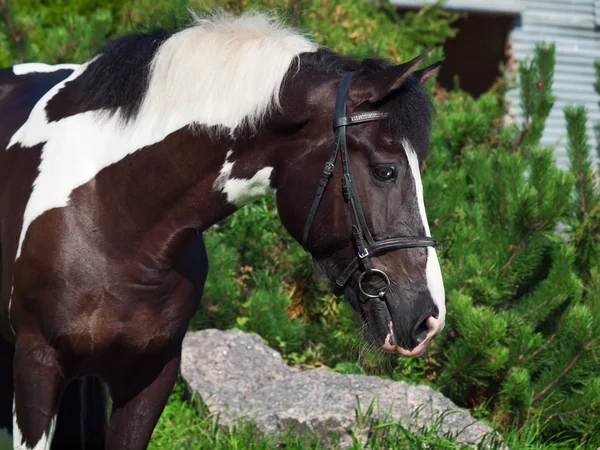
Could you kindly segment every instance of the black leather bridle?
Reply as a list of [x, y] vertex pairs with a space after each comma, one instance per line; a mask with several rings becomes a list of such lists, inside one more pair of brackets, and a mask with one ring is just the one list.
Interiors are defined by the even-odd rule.
[[[362, 294], [367, 298], [379, 298], [383, 300], [390, 286], [390, 281], [385, 272], [372, 268], [370, 258], [388, 251], [406, 248], [429, 247], [436, 247], [440, 245], [435, 239], [426, 236], [420, 237], [414, 237], [404, 236], [375, 241], [367, 225], [354, 182], [352, 176], [346, 142], [346, 127], [358, 124], [386, 119], [389, 115], [385, 112], [373, 111], [353, 114], [346, 117], [346, 99], [350, 83], [355, 73], [347, 72], [341, 79], [337, 94], [333, 127], [335, 134], [334, 149], [322, 172], [316, 194], [305, 225], [302, 244], [306, 249], [310, 230], [323, 195], [333, 173], [338, 154], [341, 153], [342, 169], [342, 191], [344, 200], [348, 205], [352, 222], [352, 238], [357, 252], [357, 256], [336, 279], [336, 291], [340, 291], [345, 286], [356, 271], [362, 271], [358, 280], [358, 286]], [[370, 277], [377, 274], [387, 285], [376, 294], [370, 294], [363, 289], [362, 283], [365, 276]]]

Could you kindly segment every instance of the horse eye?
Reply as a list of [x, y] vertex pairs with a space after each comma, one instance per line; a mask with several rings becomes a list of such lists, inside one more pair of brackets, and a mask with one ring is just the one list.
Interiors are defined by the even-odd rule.
[[383, 165], [373, 167], [373, 173], [376, 178], [381, 181], [388, 182], [395, 180], [396, 175], [394, 166]]

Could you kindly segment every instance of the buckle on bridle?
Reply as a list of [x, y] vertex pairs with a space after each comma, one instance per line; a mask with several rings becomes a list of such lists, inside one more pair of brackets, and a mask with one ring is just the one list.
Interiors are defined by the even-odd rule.
[[369, 253], [368, 248], [365, 248], [364, 251], [364, 253], [362, 253], [359, 251], [358, 250], [357, 255], [359, 259], [363, 259], [369, 256]]

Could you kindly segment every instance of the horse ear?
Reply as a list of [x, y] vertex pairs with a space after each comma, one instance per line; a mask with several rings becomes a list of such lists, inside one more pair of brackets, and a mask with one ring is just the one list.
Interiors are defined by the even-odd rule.
[[414, 71], [413, 74], [419, 81], [421, 85], [423, 85], [438, 73], [440, 67], [444, 60], [440, 60], [429, 66], [419, 70]]
[[422, 54], [412, 60], [402, 64], [393, 66], [372, 74], [363, 76], [354, 83], [353, 93], [355, 98], [355, 104], [359, 104], [367, 100], [373, 104], [381, 100], [403, 84], [410, 75], [415, 72], [417, 65], [424, 59], [426, 55]]

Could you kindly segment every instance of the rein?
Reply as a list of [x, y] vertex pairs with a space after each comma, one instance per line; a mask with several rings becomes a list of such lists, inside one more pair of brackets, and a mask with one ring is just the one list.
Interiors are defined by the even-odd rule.
[[[375, 241], [368, 227], [352, 175], [349, 160], [349, 156], [346, 141], [346, 127], [388, 118], [388, 113], [377, 111], [362, 112], [346, 116], [346, 102], [349, 86], [355, 72], [347, 72], [342, 77], [337, 92], [333, 127], [335, 134], [334, 149], [322, 172], [314, 199], [305, 226], [301, 245], [306, 249], [311, 226], [327, 186], [332, 176], [339, 153], [341, 154], [342, 170], [342, 191], [344, 200], [348, 206], [352, 222], [352, 239], [357, 255], [336, 279], [336, 291], [340, 291], [348, 282], [357, 270], [360, 271], [358, 286], [361, 293], [368, 298], [378, 298], [383, 300], [390, 286], [389, 277], [381, 270], [372, 268], [371, 257], [393, 250], [405, 248], [436, 247], [440, 245], [435, 239], [426, 236], [420, 237], [403, 236]], [[371, 294], [365, 291], [362, 284], [365, 276], [370, 277], [375, 275], [379, 277], [385, 282], [385, 287], [376, 294]]]

